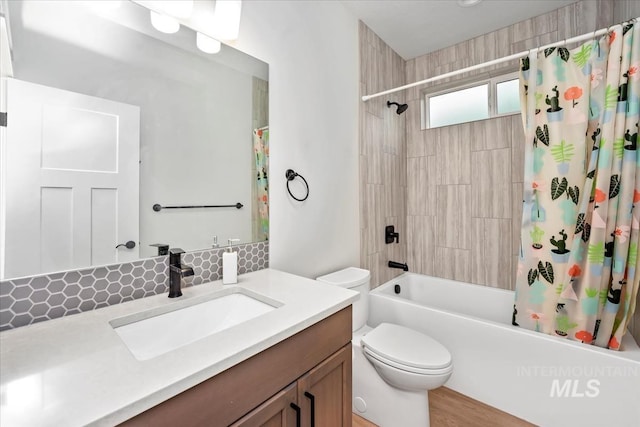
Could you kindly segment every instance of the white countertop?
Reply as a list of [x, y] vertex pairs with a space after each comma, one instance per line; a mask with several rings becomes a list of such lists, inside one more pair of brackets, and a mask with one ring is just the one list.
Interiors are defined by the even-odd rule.
[[[218, 281], [183, 289], [183, 297], [172, 299], [163, 294], [36, 324], [0, 333], [0, 423], [2, 427], [37, 426], [113, 425], [124, 421], [188, 389], [287, 338], [347, 306], [357, 299], [357, 293], [272, 269], [267, 269], [239, 276], [239, 285], [223, 285]], [[284, 303], [281, 307], [251, 320], [146, 361], [137, 361], [110, 325], [111, 320], [150, 309], [183, 302], [188, 299], [219, 291], [231, 286], [239, 286]]]

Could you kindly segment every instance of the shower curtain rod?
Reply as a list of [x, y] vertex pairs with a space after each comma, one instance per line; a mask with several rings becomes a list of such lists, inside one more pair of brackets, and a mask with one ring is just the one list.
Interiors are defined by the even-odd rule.
[[[441, 80], [450, 77], [509, 61], [522, 58], [528, 56], [531, 52], [535, 52], [553, 47], [563, 46], [567, 44], [586, 40], [603, 35], [609, 32], [609, 28], [604, 28], [599, 30], [546, 45], [504, 57], [443, 74], [420, 81], [387, 90], [370, 95], [361, 96], [362, 101], [367, 101], [374, 98], [393, 93], [425, 84]], [[640, 20], [640, 16], [625, 22], [635, 22]]]

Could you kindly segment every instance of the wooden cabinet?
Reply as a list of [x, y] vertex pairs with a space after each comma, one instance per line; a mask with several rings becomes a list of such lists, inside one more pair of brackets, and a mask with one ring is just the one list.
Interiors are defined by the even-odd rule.
[[351, 323], [352, 310], [349, 306], [285, 340], [121, 424], [128, 426], [231, 426], [298, 427], [296, 410], [292, 407], [292, 403], [300, 409], [300, 427], [351, 427], [351, 380], [352, 376]]
[[[311, 419], [315, 420], [315, 427], [351, 426], [352, 370], [352, 355], [351, 342], [335, 354], [313, 369], [298, 381], [298, 401], [302, 411], [302, 426], [311, 426]], [[303, 414], [309, 414], [308, 418]]]
[[297, 427], [300, 421], [301, 414], [300, 409], [297, 405], [297, 385], [295, 382], [274, 396], [237, 422], [231, 425], [234, 427]]
[[299, 427], [303, 426], [330, 427], [344, 427], [351, 426], [351, 345], [350, 343], [300, 378], [297, 382], [290, 385], [237, 422], [231, 427]]

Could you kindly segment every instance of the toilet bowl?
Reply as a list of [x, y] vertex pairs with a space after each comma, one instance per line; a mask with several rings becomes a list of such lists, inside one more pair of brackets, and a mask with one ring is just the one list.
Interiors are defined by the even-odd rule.
[[365, 355], [383, 379], [392, 386], [405, 390], [416, 391], [421, 391], [433, 389], [442, 386], [450, 376], [453, 368], [450, 354], [441, 344], [426, 335], [406, 327], [387, 323], [382, 323], [361, 338]]
[[449, 378], [453, 369], [451, 356], [447, 349], [429, 336], [404, 326], [388, 323], [382, 323], [376, 327], [366, 326], [370, 274], [367, 270], [352, 267], [317, 278], [320, 282], [348, 288], [360, 292], [360, 297], [353, 305], [353, 335], [352, 339], [353, 351], [353, 412], [381, 427], [391, 427], [401, 425], [405, 427], [429, 426], [428, 399], [427, 391], [442, 386]]

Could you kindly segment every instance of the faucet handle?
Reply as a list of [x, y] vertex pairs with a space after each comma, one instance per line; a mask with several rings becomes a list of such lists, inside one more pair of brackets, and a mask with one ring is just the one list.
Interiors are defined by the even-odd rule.
[[392, 225], [390, 225], [385, 227], [385, 243], [388, 244], [395, 243], [399, 243], [399, 233], [395, 231], [395, 227]]
[[171, 248], [169, 251], [169, 261], [170, 265], [174, 265], [180, 267], [181, 265], [182, 260], [181, 259], [181, 255], [185, 253], [184, 249], [178, 248]]
[[158, 252], [158, 256], [167, 255], [169, 252], [169, 246], [168, 244], [156, 243], [157, 244], [152, 244], [148, 246], [155, 247], [156, 247]]

